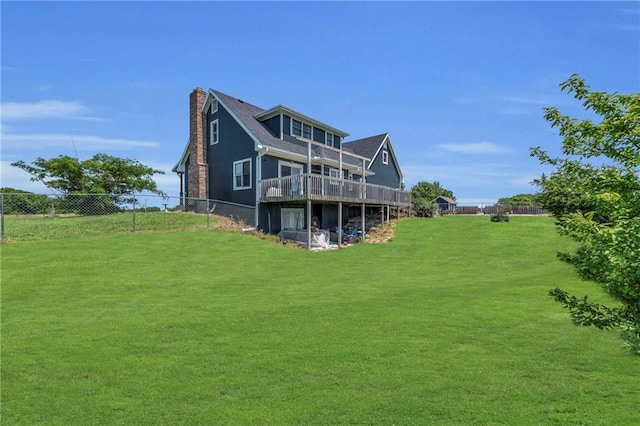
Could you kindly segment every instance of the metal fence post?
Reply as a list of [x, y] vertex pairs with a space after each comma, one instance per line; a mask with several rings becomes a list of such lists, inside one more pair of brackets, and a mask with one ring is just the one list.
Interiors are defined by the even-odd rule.
[[133, 202], [133, 217], [132, 232], [136, 232], [136, 205], [135, 190], [132, 190]]
[[210, 201], [207, 197], [206, 206], [207, 226], [207, 229], [210, 229], [210, 205], [209, 201]]
[[4, 241], [5, 237], [5, 233], [4, 208], [4, 194], [0, 194], [0, 217], [1, 227], [0, 236], [1, 234], [0, 241]]

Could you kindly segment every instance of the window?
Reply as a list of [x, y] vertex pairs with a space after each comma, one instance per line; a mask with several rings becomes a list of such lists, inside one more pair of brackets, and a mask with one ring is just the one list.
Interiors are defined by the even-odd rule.
[[299, 230], [304, 228], [304, 209], [300, 208], [281, 208], [281, 226], [282, 230]]
[[388, 151], [383, 151], [382, 154], [382, 160], [383, 164], [388, 164]]
[[339, 169], [329, 168], [329, 172], [330, 182], [332, 185], [336, 185], [339, 183], [336, 179], [335, 181], [334, 178], [339, 178]]
[[325, 144], [330, 146], [334, 146], [334, 136], [332, 133], [326, 132]]
[[[303, 195], [303, 187], [302, 183], [303, 167], [302, 165], [291, 162], [287, 162], [279, 161], [279, 177], [291, 177], [290, 184], [291, 194], [299, 195]], [[286, 180], [283, 183], [285, 193], [288, 193]]]
[[218, 121], [217, 119], [210, 122], [209, 136], [210, 144], [211, 145], [217, 144], [219, 141], [218, 125]]
[[312, 135], [312, 127], [308, 124], [297, 120], [292, 118], [291, 123], [291, 136], [300, 136], [307, 139], [311, 139]]
[[233, 163], [233, 190], [250, 189], [251, 187], [251, 159], [245, 159]]
[[217, 112], [218, 108], [218, 103], [217, 99], [213, 99], [212, 103], [211, 104], [211, 111], [210, 109], [211, 114]]
[[302, 124], [299, 120], [292, 119], [291, 123], [291, 135], [294, 136], [301, 136], [302, 134]]

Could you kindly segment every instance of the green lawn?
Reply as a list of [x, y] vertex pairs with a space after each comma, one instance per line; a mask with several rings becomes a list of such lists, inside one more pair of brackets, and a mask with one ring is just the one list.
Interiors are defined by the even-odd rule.
[[136, 212], [135, 219], [131, 211], [123, 213], [99, 216], [66, 216], [62, 215], [51, 217], [37, 215], [9, 216], [5, 217], [5, 238], [6, 242], [25, 241], [71, 239], [81, 237], [111, 235], [115, 233], [124, 233], [133, 232], [135, 222], [135, 232], [170, 230], [207, 229], [215, 222], [215, 216], [201, 214], [165, 212]]
[[531, 425], [546, 424], [640, 424], [640, 359], [623, 351], [617, 333], [573, 326], [566, 312], [546, 294], [554, 285], [605, 301], [594, 285], [581, 283], [569, 267], [556, 259], [555, 253], [571, 245], [556, 235], [552, 218], [514, 216], [509, 223], [491, 223], [487, 217], [445, 217], [401, 221], [392, 244], [359, 244], [341, 251], [319, 252], [296, 250], [238, 233], [200, 230], [177, 232], [132, 233], [60, 240], [17, 242], [2, 245], [2, 378], [2, 425], [69, 424], [397, 424]]

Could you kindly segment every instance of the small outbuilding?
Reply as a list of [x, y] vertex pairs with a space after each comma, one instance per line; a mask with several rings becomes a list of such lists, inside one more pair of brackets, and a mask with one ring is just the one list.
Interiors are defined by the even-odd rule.
[[433, 202], [437, 205], [439, 210], [443, 213], [455, 213], [457, 209], [457, 204], [456, 200], [449, 197], [443, 196], [438, 196]]

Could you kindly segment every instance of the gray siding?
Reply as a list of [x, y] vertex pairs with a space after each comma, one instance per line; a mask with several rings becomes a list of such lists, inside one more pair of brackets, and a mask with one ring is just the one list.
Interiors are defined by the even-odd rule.
[[[249, 205], [255, 205], [256, 195], [255, 181], [256, 159], [255, 144], [253, 140], [226, 110], [219, 104], [218, 111], [212, 114], [208, 111], [205, 131], [207, 147], [207, 162], [209, 166], [209, 198]], [[233, 190], [233, 162], [251, 157], [251, 189], [239, 190]], [[210, 146], [209, 132], [210, 128], [209, 123], [218, 118], [219, 143]]]
[[278, 177], [278, 158], [270, 156], [263, 156], [261, 162], [262, 171], [261, 172], [261, 179], [265, 179], [274, 178]]
[[272, 132], [274, 136], [280, 138], [280, 115], [276, 116], [262, 122], [264, 126]]
[[[369, 183], [387, 186], [393, 188], [400, 188], [401, 182], [400, 173], [396, 166], [396, 163], [392, 157], [392, 152], [385, 146], [379, 152], [370, 168], [375, 174], [375, 175], [366, 178], [368, 183]], [[387, 150], [389, 154], [389, 159], [388, 164], [383, 164], [383, 150]]]

